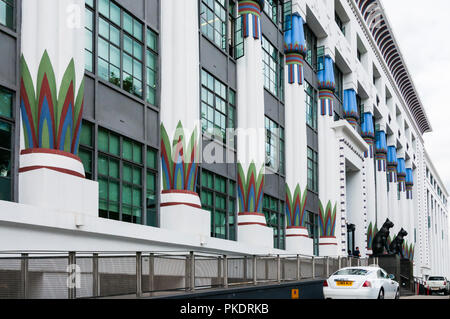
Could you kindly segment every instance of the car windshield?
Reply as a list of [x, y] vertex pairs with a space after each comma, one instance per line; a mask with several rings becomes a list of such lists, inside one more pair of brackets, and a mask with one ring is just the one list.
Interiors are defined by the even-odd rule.
[[446, 280], [442, 277], [429, 277], [429, 279], [427, 280], [432, 281], [442, 281]]
[[351, 269], [345, 269], [337, 271], [334, 275], [336, 276], [345, 275], [363, 276], [366, 276], [369, 271], [364, 269], [361, 269], [353, 268]]

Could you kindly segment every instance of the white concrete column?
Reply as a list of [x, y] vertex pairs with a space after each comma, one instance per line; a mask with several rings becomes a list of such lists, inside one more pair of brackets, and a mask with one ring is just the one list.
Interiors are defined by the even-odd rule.
[[398, 184], [400, 191], [400, 195], [399, 204], [397, 232], [393, 235], [397, 235], [398, 231], [402, 228], [406, 230], [409, 226], [409, 220], [407, 215], [407, 211], [408, 205], [406, 197], [406, 166], [404, 156], [404, 152], [400, 151], [398, 154], [399, 158], [398, 159], [398, 167], [397, 172], [398, 180]]
[[22, 0], [21, 81], [21, 115], [22, 121], [20, 167], [19, 168], [19, 203], [63, 211], [75, 212], [81, 226], [83, 215], [98, 215], [98, 183], [84, 180], [85, 174], [83, 164], [77, 155], [79, 143], [84, 101], [85, 37], [84, 19], [85, 5], [84, 0], [48, 0], [44, 1]]
[[377, 198], [377, 220], [372, 221], [374, 227], [376, 223], [377, 229], [382, 228], [381, 227], [388, 217], [388, 203], [387, 180], [387, 147], [386, 134], [384, 130], [376, 132], [375, 160], [376, 158], [375, 166], [376, 176]]
[[[320, 245], [319, 252], [321, 256], [338, 256], [340, 245], [338, 244], [336, 236], [340, 229], [336, 229], [337, 224], [336, 221], [340, 219], [340, 206], [337, 201], [339, 197], [339, 162], [337, 157], [340, 152], [335, 132], [332, 128], [334, 121], [334, 97], [335, 83], [333, 65], [332, 51], [327, 46], [324, 61], [324, 69], [318, 73], [319, 81], [318, 124], [319, 146], [319, 195], [320, 205], [319, 217], [325, 225], [323, 232], [320, 234], [319, 245]], [[331, 219], [334, 230], [334, 234], [327, 234], [326, 227], [327, 220]]]
[[286, 149], [286, 220], [287, 224], [286, 237], [286, 250], [305, 255], [313, 255], [313, 241], [310, 237], [305, 223], [305, 211], [307, 200], [307, 139], [306, 118], [306, 97], [304, 85], [303, 72], [304, 57], [306, 54], [306, 46], [303, 26], [305, 17], [298, 12], [293, 12], [291, 19], [291, 29], [285, 32], [285, 53], [286, 57], [285, 70], [285, 135], [286, 145], [292, 145]]
[[[365, 141], [369, 146], [369, 150], [364, 153], [365, 159], [365, 166], [366, 168], [364, 178], [366, 182], [366, 190], [365, 188], [366, 198], [365, 206], [367, 213], [367, 219], [365, 222], [365, 226], [368, 228], [371, 222], [374, 228], [377, 218], [377, 210], [375, 176], [375, 129], [373, 117], [373, 114], [369, 112], [363, 114], [362, 131], [361, 135]], [[367, 254], [372, 255], [372, 247], [364, 247], [367, 248]]]
[[394, 223], [394, 227], [390, 231], [391, 240], [393, 239], [400, 229], [399, 227], [400, 223], [399, 218], [399, 208], [397, 174], [397, 165], [398, 163], [396, 147], [394, 146], [388, 146], [388, 158], [387, 163], [389, 188], [388, 197], [389, 206], [388, 207], [388, 218]]
[[166, 0], [161, 2], [161, 106], [161, 172], [161, 228], [171, 229], [177, 231], [198, 234], [205, 237], [210, 237], [210, 213], [201, 209], [201, 202], [198, 194], [197, 185], [201, 149], [200, 100], [199, 38], [198, 13], [198, 0]]
[[262, 212], [264, 179], [264, 173], [270, 173], [265, 167], [265, 146], [266, 140], [265, 121], [263, 63], [262, 40], [261, 23], [260, 18], [264, 3], [263, 1], [239, 1], [239, 13], [241, 17], [244, 41], [244, 56], [237, 60], [237, 86], [238, 90], [237, 99], [238, 108], [237, 113], [238, 122], [237, 137], [238, 185], [238, 201], [239, 205], [238, 224], [238, 241], [260, 246], [273, 247], [273, 229], [266, 226], [265, 216]]
[[[23, 85], [21, 89], [21, 113], [23, 128], [23, 148], [28, 150], [33, 149], [45, 149], [64, 153], [69, 156], [78, 154], [79, 139], [84, 101], [85, 36], [84, 21], [84, 0], [49, 0], [45, 1], [23, 0], [22, 5], [21, 77]], [[45, 166], [54, 166], [52, 160], [39, 162], [41, 159], [35, 158], [34, 167]], [[67, 167], [58, 167], [65, 170]], [[31, 169], [33, 165], [26, 168]]]

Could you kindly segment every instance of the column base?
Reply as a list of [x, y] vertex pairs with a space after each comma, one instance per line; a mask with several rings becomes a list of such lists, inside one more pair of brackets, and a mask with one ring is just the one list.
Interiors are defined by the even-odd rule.
[[313, 256], [314, 252], [313, 241], [309, 236], [307, 228], [301, 227], [287, 227], [286, 232], [286, 250], [290, 252], [295, 252], [302, 255]]
[[338, 256], [338, 246], [336, 237], [320, 237], [319, 242], [319, 252], [320, 256], [324, 257], [328, 256], [332, 257], [333, 256]]
[[[35, 206], [51, 210], [57, 210], [67, 212], [73, 212], [82, 215], [88, 215], [94, 217], [98, 217], [99, 205], [99, 190], [98, 183], [96, 182], [80, 178], [72, 175], [46, 168], [41, 168], [19, 173], [19, 203], [27, 205]], [[80, 222], [80, 226], [84, 223]]]
[[267, 248], [274, 248], [274, 235], [272, 227], [267, 227], [266, 219], [264, 214], [256, 213], [238, 213], [238, 242], [254, 246], [262, 247]]
[[44, 169], [52, 170], [64, 174], [82, 178], [85, 178], [85, 173], [83, 164], [79, 158], [71, 153], [50, 149], [27, 149], [21, 151], [19, 173], [22, 173]]
[[183, 204], [164, 206], [161, 203], [160, 212], [160, 226], [162, 229], [166, 229], [181, 233], [196, 235], [207, 238], [211, 237], [211, 214], [209, 211]]
[[200, 199], [198, 194], [194, 192], [182, 190], [165, 190], [161, 192], [161, 202], [160, 207], [171, 207], [183, 205], [190, 206], [194, 208], [200, 209], [202, 208]]

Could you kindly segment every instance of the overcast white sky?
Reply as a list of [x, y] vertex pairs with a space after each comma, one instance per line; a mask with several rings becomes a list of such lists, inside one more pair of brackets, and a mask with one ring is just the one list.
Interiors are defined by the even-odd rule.
[[450, 38], [449, 34], [450, 28], [450, 0], [381, 0], [391, 24], [393, 31], [426, 111], [434, 131], [424, 135], [425, 146], [446, 188], [450, 192], [450, 81]]

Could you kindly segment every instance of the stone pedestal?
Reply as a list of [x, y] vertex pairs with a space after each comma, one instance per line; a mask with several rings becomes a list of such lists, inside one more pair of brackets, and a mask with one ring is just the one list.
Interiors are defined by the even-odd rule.
[[82, 164], [78, 157], [71, 154], [55, 150], [37, 149], [30, 149], [21, 152], [20, 160], [19, 179], [19, 203], [57, 211], [77, 213], [77, 226], [81, 226], [85, 223], [83, 216], [87, 215], [94, 217], [98, 217], [98, 206], [99, 190], [98, 183], [84, 179], [85, 172]]
[[325, 257], [331, 257], [338, 256], [338, 249], [337, 238], [335, 237], [320, 237], [319, 242], [319, 247], [320, 245], [319, 252], [320, 256]]
[[211, 237], [211, 213], [205, 210], [187, 205], [165, 206], [161, 205], [160, 212], [160, 226], [162, 229], [166, 229], [181, 233], [186, 233], [199, 236], [205, 238]]
[[313, 256], [314, 253], [313, 244], [314, 246], [313, 239], [309, 238], [308, 232], [306, 228], [302, 227], [287, 227], [286, 234], [286, 250], [290, 252], [294, 252], [302, 255]]
[[238, 242], [254, 246], [268, 248], [274, 248], [274, 237], [273, 228], [267, 227], [266, 220], [264, 214], [254, 213], [238, 213]]
[[382, 256], [378, 256], [378, 263], [379, 267], [385, 270], [388, 274], [388, 275], [392, 274], [396, 277], [395, 278], [394, 280], [400, 283], [400, 257], [396, 255], [386, 255]]

